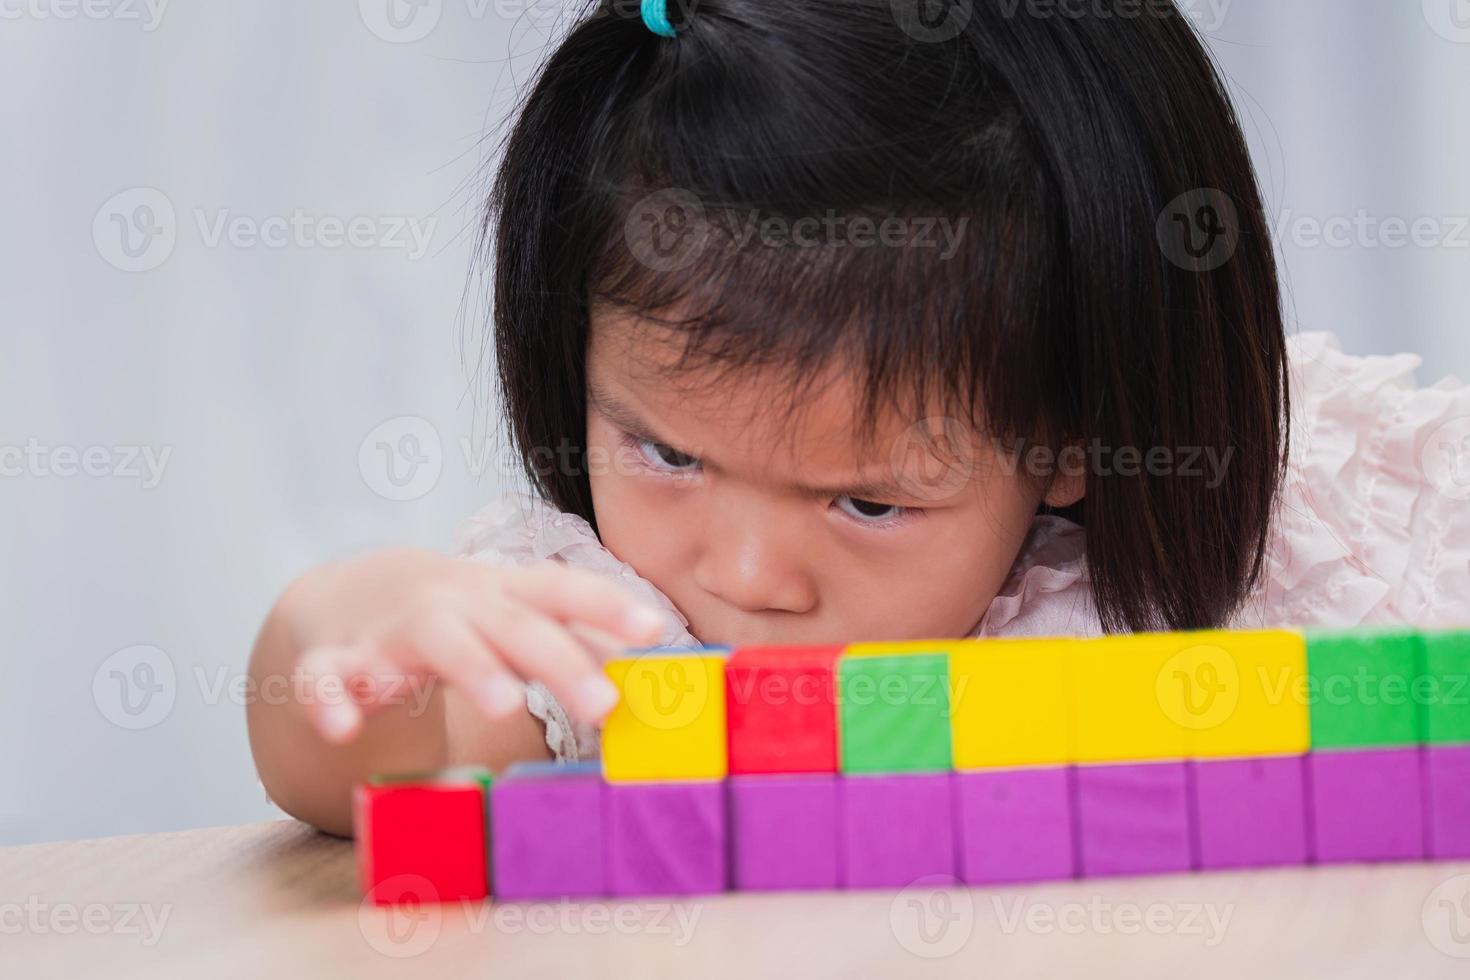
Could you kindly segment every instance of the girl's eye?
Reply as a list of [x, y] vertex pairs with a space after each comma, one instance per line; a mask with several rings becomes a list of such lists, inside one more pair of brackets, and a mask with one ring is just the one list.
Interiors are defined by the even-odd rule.
[[699, 459], [676, 450], [671, 447], [646, 439], [633, 439], [634, 446], [647, 462], [655, 468], [671, 472], [691, 472], [699, 467]]
[[836, 499], [835, 503], [844, 513], [861, 523], [872, 524], [883, 524], [891, 522], [903, 516], [907, 509], [898, 505], [890, 505], [844, 496]]

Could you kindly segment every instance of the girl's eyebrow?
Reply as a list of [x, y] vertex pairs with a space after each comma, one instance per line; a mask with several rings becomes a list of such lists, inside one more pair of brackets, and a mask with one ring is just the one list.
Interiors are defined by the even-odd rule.
[[679, 448], [661, 437], [634, 409], [594, 382], [588, 381], [588, 399], [591, 406], [610, 421], [631, 434], [675, 449]]
[[[713, 469], [719, 470], [718, 465], [710, 463], [699, 454], [686, 450], [664, 438], [630, 406], [605, 389], [590, 381], [587, 388], [589, 404], [612, 423], [638, 438], [645, 439], [697, 458]], [[859, 480], [845, 485], [824, 487], [793, 484], [789, 488], [810, 500], [834, 497], [848, 497], [877, 502], [910, 496], [898, 480]]]

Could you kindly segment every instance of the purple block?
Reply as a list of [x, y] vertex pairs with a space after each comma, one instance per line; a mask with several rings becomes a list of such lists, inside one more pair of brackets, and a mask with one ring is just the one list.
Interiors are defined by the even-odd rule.
[[1470, 858], [1470, 746], [1427, 746], [1425, 750], [1426, 812], [1428, 819], [1428, 839], [1427, 856], [1434, 859]]
[[510, 900], [564, 897], [587, 897], [605, 894], [602, 834], [602, 783], [598, 767], [558, 767], [564, 771], [512, 768], [506, 777], [493, 783], [491, 813], [492, 893], [496, 898]]
[[958, 831], [958, 868], [960, 880], [973, 884], [1010, 883], [1073, 878], [1076, 873], [1071, 796], [1071, 770], [1064, 767], [966, 772], [954, 775]]
[[1195, 865], [1192, 843], [1188, 765], [1184, 762], [1083, 766], [1075, 768], [1080, 867], [1083, 877], [1188, 871]]
[[604, 802], [606, 861], [608, 891], [615, 896], [653, 896], [716, 893], [727, 888], [726, 835], [724, 784], [720, 782], [691, 782], [687, 783], [605, 784]]
[[1425, 854], [1423, 798], [1419, 752], [1418, 748], [1314, 752], [1307, 758], [1314, 830], [1314, 859], [1321, 863], [1421, 859]]
[[883, 776], [855, 775], [842, 778], [841, 813], [843, 832], [843, 869], [847, 888], [903, 887], [931, 874], [954, 877], [956, 862], [951, 775], [943, 773]]
[[834, 889], [841, 886], [838, 839], [838, 779], [832, 775], [794, 776], [752, 775], [730, 777], [731, 864], [733, 887], [744, 890]]
[[1193, 774], [1200, 868], [1213, 869], [1307, 864], [1309, 855], [1304, 780], [1304, 759], [1300, 756], [1194, 762]]

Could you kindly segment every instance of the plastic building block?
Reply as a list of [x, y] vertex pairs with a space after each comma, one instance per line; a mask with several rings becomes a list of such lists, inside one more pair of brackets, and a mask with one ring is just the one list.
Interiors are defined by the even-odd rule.
[[736, 889], [749, 890], [837, 889], [842, 883], [838, 837], [839, 781], [833, 775], [748, 775], [729, 778], [732, 883]]
[[1412, 685], [1422, 662], [1422, 642], [1413, 632], [1365, 631], [1353, 633], [1313, 633], [1308, 636], [1309, 689], [1312, 750], [1416, 745], [1420, 741], [1421, 725]]
[[893, 657], [898, 656], [947, 654], [958, 644], [962, 644], [967, 641], [952, 639], [917, 640], [869, 642], [848, 644], [843, 651], [843, 657]]
[[606, 673], [622, 693], [619, 702], [607, 719], [602, 733], [603, 773], [609, 782], [723, 779], [727, 771], [727, 745], [724, 671], [727, 648], [708, 648], [696, 651], [655, 650], [607, 662]]
[[1199, 866], [1203, 869], [1217, 869], [1307, 864], [1309, 851], [1304, 780], [1306, 763], [1302, 755], [1201, 761], [1192, 764], [1198, 834]]
[[1072, 713], [1068, 704], [1071, 662], [1081, 641], [1051, 640], [985, 640], [956, 643], [949, 650], [949, 670], [954, 766], [958, 771], [996, 767], [1062, 765], [1072, 760]]
[[1426, 853], [1432, 859], [1470, 858], [1470, 746], [1445, 746], [1431, 745], [1424, 748], [1424, 769], [1428, 839]]
[[1084, 877], [1186, 871], [1194, 867], [1190, 805], [1189, 775], [1187, 762], [1077, 767], [1075, 774], [1080, 870]]
[[609, 893], [615, 896], [654, 896], [716, 893], [727, 889], [727, 846], [725, 785], [722, 781], [675, 783], [609, 784], [604, 788], [604, 842]]
[[1175, 720], [1186, 729], [1190, 757], [1206, 758], [1304, 754], [1310, 747], [1306, 644], [1301, 634], [1285, 631], [1216, 631], [1180, 635], [1190, 645], [1163, 667], [1157, 684], [1174, 690], [1160, 697], [1167, 706], [1183, 710]]
[[1313, 858], [1321, 863], [1420, 859], [1425, 855], [1423, 796], [1418, 748], [1314, 752], [1307, 759], [1313, 823]]
[[843, 773], [949, 772], [952, 765], [947, 656], [943, 654], [911, 654], [891, 656], [842, 657], [838, 660], [841, 763]]
[[572, 765], [538, 764], [512, 766], [493, 786], [490, 835], [495, 894], [502, 900], [597, 896], [606, 894], [603, 851], [602, 806], [603, 785], [597, 763]]
[[1076, 873], [1071, 769], [1066, 767], [960, 772], [953, 777], [958, 827], [958, 874], [961, 881], [971, 884], [1017, 883], [1072, 878]]
[[1158, 759], [1178, 760], [1188, 757], [1189, 731], [1180, 721], [1189, 717], [1180, 685], [1172, 681], [1172, 667], [1188, 660], [1195, 643], [1178, 634], [1108, 637], [1077, 644], [1071, 672], [1075, 762], [1137, 762]]
[[737, 649], [726, 665], [726, 705], [729, 739], [729, 770], [731, 774], [790, 773], [835, 773], [838, 768], [837, 722], [835, 696], [837, 659], [843, 649], [839, 646], [817, 647], [753, 647]]
[[844, 881], [848, 888], [905, 887], [922, 877], [934, 875], [955, 876], [956, 862], [951, 773], [935, 774], [847, 777], [840, 781]]
[[1420, 694], [1424, 715], [1424, 742], [1432, 744], [1470, 744], [1470, 631], [1422, 634], [1424, 665], [1423, 674], [1425, 688]]
[[485, 899], [491, 892], [485, 840], [487, 824], [486, 798], [492, 781], [488, 771], [477, 769], [455, 769], [434, 773], [379, 778], [353, 788], [353, 815], [359, 882], [362, 893], [381, 905], [443, 902]]

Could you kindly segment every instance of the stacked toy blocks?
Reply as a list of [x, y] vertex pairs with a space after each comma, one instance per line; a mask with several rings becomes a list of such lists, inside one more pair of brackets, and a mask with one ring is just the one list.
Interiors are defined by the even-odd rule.
[[602, 765], [520, 765], [492, 780], [479, 772], [385, 782], [359, 788], [356, 809], [364, 887], [380, 901], [474, 898], [492, 890], [503, 899], [700, 894], [722, 891], [902, 887], [929, 875], [982, 884], [1319, 863], [1470, 857], [1470, 633], [1254, 631], [1143, 635], [1071, 640], [986, 640], [634, 652], [607, 667], [623, 698], [604, 726]]

